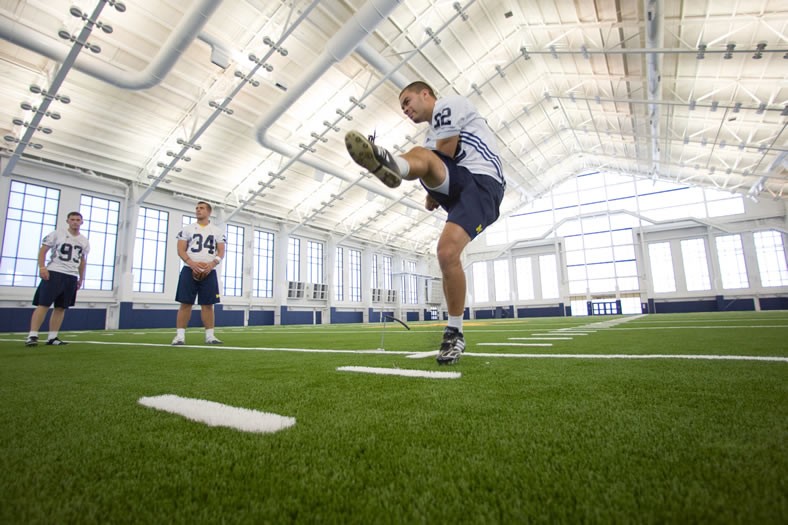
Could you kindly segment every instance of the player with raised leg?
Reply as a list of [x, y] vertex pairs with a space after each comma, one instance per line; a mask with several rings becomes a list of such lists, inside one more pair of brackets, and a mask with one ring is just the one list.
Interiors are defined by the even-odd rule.
[[191, 317], [192, 308], [196, 298], [201, 307], [201, 318], [205, 331], [205, 343], [210, 344], [223, 344], [214, 334], [215, 321], [214, 304], [221, 302], [217, 274], [215, 269], [221, 262], [225, 254], [226, 236], [224, 230], [210, 222], [212, 207], [207, 202], [199, 201], [196, 206], [195, 213], [197, 221], [183, 228], [177, 236], [177, 246], [178, 254], [185, 264], [180, 273], [176, 297], [176, 301], [181, 303], [177, 314], [176, 327], [176, 335], [171, 345], [185, 345], [185, 329]]
[[404, 154], [395, 156], [359, 132], [349, 131], [344, 139], [349, 153], [355, 162], [372, 173], [386, 185], [393, 188], [399, 186], [402, 180], [419, 180], [427, 192], [425, 206], [430, 211], [440, 207], [447, 211], [448, 217], [438, 242], [437, 253], [449, 317], [437, 359], [438, 364], [452, 364], [458, 361], [465, 347], [462, 322], [465, 306], [466, 280], [461, 261], [461, 255], [467, 244], [498, 218], [506, 184], [498, 151], [497, 141], [486, 121], [466, 97], [452, 96], [437, 99], [433, 90], [428, 84], [418, 81], [407, 85], [399, 95], [401, 110], [415, 123], [427, 122], [429, 126], [423, 147], [415, 147]]

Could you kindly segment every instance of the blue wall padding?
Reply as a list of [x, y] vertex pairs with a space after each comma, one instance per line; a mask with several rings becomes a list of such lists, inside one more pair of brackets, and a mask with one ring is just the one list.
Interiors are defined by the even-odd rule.
[[275, 312], [271, 310], [269, 311], [257, 310], [253, 310], [249, 312], [249, 326], [274, 325], [275, 321]]
[[[103, 330], [106, 326], [106, 309], [100, 308], [90, 309], [70, 308], [66, 311], [61, 331], [78, 330]], [[15, 307], [13, 308], [3, 308], [0, 317], [0, 332], [28, 332], [34, 307]], [[51, 307], [41, 327], [41, 333], [48, 331], [48, 323], [52, 310]]]

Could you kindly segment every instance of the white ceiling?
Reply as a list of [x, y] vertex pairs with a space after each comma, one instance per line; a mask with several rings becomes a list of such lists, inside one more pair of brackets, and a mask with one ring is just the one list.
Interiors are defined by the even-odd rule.
[[[420, 142], [423, 132], [400, 114], [397, 97], [401, 87], [412, 80], [425, 79], [440, 94], [469, 95], [499, 136], [509, 183], [502, 211], [510, 214], [569, 176], [599, 170], [717, 188], [761, 198], [788, 199], [785, 126], [788, 121], [788, 3], [784, 0], [600, 0], [454, 1], [403, 0], [285, 2], [254, 0], [122, 0], [126, 10], [95, 0], [0, 0], [0, 124], [4, 176], [18, 159], [34, 158], [75, 167], [79, 172], [131, 181], [141, 202], [155, 189], [218, 203], [229, 218], [244, 210], [270, 217], [296, 228], [308, 227], [414, 252], [431, 252], [446, 216], [422, 209], [423, 191], [413, 182], [391, 191], [351, 162], [341, 139], [349, 128], [376, 135], [378, 143], [395, 150]], [[113, 28], [109, 33], [94, 25], [86, 43], [101, 47], [99, 54], [57, 36], [63, 30], [77, 37], [87, 24], [69, 11], [88, 17], [103, 5], [98, 21]], [[55, 100], [30, 91], [31, 84], [62, 98]]]

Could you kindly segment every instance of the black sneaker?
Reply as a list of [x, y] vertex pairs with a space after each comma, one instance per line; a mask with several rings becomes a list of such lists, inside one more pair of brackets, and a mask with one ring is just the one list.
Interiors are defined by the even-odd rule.
[[59, 339], [60, 338], [56, 337], [52, 339], [49, 339], [46, 343], [46, 345], [66, 345], [70, 343], [68, 343]]
[[401, 184], [402, 178], [396, 163], [391, 153], [384, 148], [375, 145], [372, 140], [355, 131], [351, 131], [346, 134], [345, 139], [346, 147], [350, 155], [355, 162], [366, 169], [374, 175], [388, 187], [395, 188]]
[[454, 364], [458, 362], [465, 348], [465, 344], [463, 334], [457, 328], [451, 327], [446, 327], [444, 331], [443, 340], [437, 358], [438, 365], [450, 364]]
[[38, 336], [28, 336], [28, 337], [25, 342], [25, 346], [30, 347], [39, 345], [38, 344], [39, 340]]

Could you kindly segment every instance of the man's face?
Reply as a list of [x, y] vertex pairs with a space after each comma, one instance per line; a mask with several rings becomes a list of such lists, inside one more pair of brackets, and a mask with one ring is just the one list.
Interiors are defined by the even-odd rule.
[[434, 101], [427, 90], [416, 91], [409, 90], [402, 93], [400, 97], [400, 103], [403, 113], [415, 123], [430, 122], [434, 105]]
[[210, 212], [205, 204], [198, 204], [195, 210], [197, 219], [201, 219], [207, 218], [210, 216]]
[[80, 227], [83, 223], [83, 218], [78, 215], [72, 215], [67, 218], [67, 222], [69, 227], [69, 229], [78, 231]]

